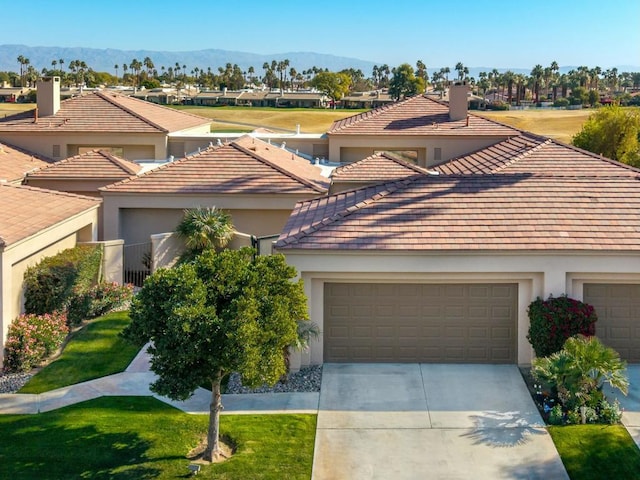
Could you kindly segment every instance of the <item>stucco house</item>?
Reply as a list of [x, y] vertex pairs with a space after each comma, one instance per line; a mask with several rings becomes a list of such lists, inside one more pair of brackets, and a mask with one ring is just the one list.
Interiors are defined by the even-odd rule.
[[329, 159], [333, 162], [349, 163], [383, 151], [395, 152], [415, 156], [417, 165], [427, 167], [472, 151], [489, 146], [519, 133], [517, 130], [496, 122], [474, 115], [468, 114], [468, 85], [451, 85], [448, 104], [431, 98], [426, 95], [419, 95], [366, 112], [334, 122], [327, 134], [329, 145]]
[[[35, 187], [72, 193], [101, 198], [100, 188], [134, 176], [140, 172], [142, 168], [139, 164], [125, 160], [106, 151], [92, 150], [85, 153], [74, 156], [45, 166], [28, 173], [23, 180], [23, 184]], [[99, 217], [98, 238], [103, 240], [102, 209], [102, 204], [98, 212]]]
[[65, 249], [73, 247], [79, 242], [88, 242], [95, 241], [97, 237], [98, 209], [101, 199], [29, 187], [6, 184], [0, 184], [0, 264], [0, 362], [1, 364], [8, 327], [12, 320], [23, 312], [23, 276], [27, 268], [34, 265], [45, 257], [54, 255]]
[[535, 299], [566, 294], [593, 304], [599, 316], [597, 335], [629, 361], [640, 361], [640, 181], [640, 171], [551, 140], [522, 133], [432, 167], [435, 172], [410, 174], [398, 180], [340, 192], [322, 199], [305, 200], [296, 206], [276, 245], [305, 282], [311, 319], [321, 327], [323, 337], [311, 345], [310, 362], [375, 362], [530, 363], [534, 354], [526, 338], [529, 324], [526, 307]]
[[25, 176], [27, 174], [39, 168], [45, 167], [51, 164], [51, 160], [45, 157], [23, 149], [11, 145], [0, 143], [0, 183], [9, 183], [20, 184]]
[[127, 245], [149, 241], [150, 235], [173, 231], [182, 218], [185, 209], [201, 206], [215, 206], [230, 213], [237, 231], [256, 236], [277, 235], [283, 228], [293, 208], [298, 201], [326, 194], [329, 183], [318, 167], [288, 151], [245, 134], [235, 141], [217, 146], [212, 146], [197, 153], [142, 174], [100, 189], [104, 202], [104, 239], [124, 239]]
[[211, 123], [209, 119], [154, 104], [115, 92], [107, 91], [90, 93], [60, 101], [60, 77], [51, 77], [38, 82], [37, 109], [0, 118], [0, 141], [20, 147], [52, 159], [57, 160], [99, 149], [129, 160], [150, 159], [166, 160], [170, 155], [184, 156], [182, 140], [171, 150], [171, 135], [189, 133], [195, 135], [209, 133]]
[[63, 160], [43, 166], [27, 173], [23, 181], [25, 185], [91, 196], [100, 197], [99, 188], [112, 184], [136, 175], [143, 168], [139, 165], [102, 150], [91, 150], [85, 153], [73, 156]]

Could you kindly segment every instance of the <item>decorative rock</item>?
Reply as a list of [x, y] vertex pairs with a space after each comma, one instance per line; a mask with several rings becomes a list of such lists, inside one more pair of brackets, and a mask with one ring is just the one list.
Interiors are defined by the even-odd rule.
[[306, 367], [295, 373], [288, 374], [286, 382], [279, 382], [272, 387], [266, 385], [253, 389], [242, 386], [241, 375], [234, 373], [230, 375], [229, 381], [225, 393], [230, 394], [261, 393], [267, 393], [272, 392], [276, 393], [295, 392], [320, 392], [322, 376], [322, 365], [316, 365], [314, 366]]
[[25, 373], [5, 374], [0, 373], [0, 393], [15, 393], [26, 384], [33, 375], [29, 373]]

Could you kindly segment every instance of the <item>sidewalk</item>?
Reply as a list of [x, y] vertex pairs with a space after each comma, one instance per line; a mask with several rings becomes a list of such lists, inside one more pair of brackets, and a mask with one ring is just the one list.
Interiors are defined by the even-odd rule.
[[[124, 372], [69, 386], [40, 394], [0, 394], [0, 414], [33, 414], [46, 412], [103, 396], [152, 396], [187, 413], [196, 414], [208, 414], [210, 410], [211, 393], [199, 387], [191, 398], [182, 402], [174, 401], [150, 392], [149, 385], [156, 379], [155, 374], [149, 370], [149, 356], [144, 347]], [[318, 413], [319, 392], [305, 393], [230, 394], [221, 396], [224, 409], [223, 414], [265, 414], [288, 413]]]

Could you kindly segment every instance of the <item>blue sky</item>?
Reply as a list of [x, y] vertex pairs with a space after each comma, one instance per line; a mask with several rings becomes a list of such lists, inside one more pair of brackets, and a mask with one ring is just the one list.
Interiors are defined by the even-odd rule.
[[13, 0], [0, 0], [2, 11], [20, 14], [4, 21], [0, 33], [0, 44], [21, 44], [32, 46], [111, 48], [125, 50], [188, 51], [212, 48], [266, 54], [307, 51], [357, 58], [391, 66], [420, 59], [430, 66], [453, 66], [459, 61], [470, 67], [529, 68], [538, 63], [546, 66], [555, 60], [561, 65], [583, 65], [607, 68], [616, 65], [640, 65], [640, 0], [541, 0], [535, 1], [507, 0], [412, 0], [324, 0], [315, 2], [302, 0], [274, 0], [231, 2], [188, 2], [157, 0], [111, 0], [107, 2], [79, 2], [75, 0], [30, 0], [16, 9]]

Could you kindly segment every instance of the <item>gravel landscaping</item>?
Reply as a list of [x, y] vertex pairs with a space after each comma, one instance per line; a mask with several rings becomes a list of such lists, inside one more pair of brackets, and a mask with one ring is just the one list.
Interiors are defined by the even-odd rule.
[[27, 373], [4, 374], [0, 372], [0, 393], [14, 393], [21, 389], [28, 381], [34, 374]]
[[273, 387], [265, 386], [252, 389], [242, 386], [241, 377], [238, 373], [231, 374], [229, 380], [225, 393], [231, 394], [254, 393], [267, 393], [272, 392], [276, 393], [293, 392], [319, 392], [322, 378], [322, 365], [316, 365], [314, 366], [306, 367], [295, 373], [288, 374], [285, 382], [278, 382]]

